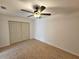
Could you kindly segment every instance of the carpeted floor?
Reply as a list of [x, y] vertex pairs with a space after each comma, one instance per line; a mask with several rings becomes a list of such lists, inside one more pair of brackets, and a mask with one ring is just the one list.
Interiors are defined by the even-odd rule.
[[59, 49], [54, 47], [41, 42], [37, 40], [28, 40], [23, 42], [22, 42], [12, 45], [11, 46], [0, 49], [0, 59], [79, 59], [79, 57], [73, 55], [69, 53], [63, 51]]

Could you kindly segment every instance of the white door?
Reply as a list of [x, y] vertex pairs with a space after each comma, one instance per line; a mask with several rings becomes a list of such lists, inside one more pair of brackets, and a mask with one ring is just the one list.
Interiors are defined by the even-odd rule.
[[26, 40], [29, 39], [30, 35], [30, 32], [29, 34], [30, 30], [29, 27], [30, 29], [29, 23], [21, 23], [22, 25], [22, 40]]
[[30, 35], [29, 37], [30, 30], [29, 32], [30, 27], [29, 23], [23, 22], [19, 22], [9, 21], [9, 26], [10, 38], [10, 42], [11, 44], [25, 40], [29, 39]]

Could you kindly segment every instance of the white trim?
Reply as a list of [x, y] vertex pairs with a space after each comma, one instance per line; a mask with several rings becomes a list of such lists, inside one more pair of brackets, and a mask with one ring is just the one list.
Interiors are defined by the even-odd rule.
[[47, 44], [55, 47], [67, 52], [71, 54], [79, 57], [79, 54], [76, 53], [63, 48], [57, 46], [52, 44], [51, 43], [44, 40], [39, 39], [35, 38], [35, 39], [43, 42]]

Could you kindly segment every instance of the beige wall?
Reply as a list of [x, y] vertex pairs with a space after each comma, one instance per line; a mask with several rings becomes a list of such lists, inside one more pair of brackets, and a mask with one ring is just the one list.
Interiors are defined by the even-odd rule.
[[47, 43], [51, 45], [55, 46], [71, 53], [76, 54], [74, 55], [79, 55], [79, 45], [78, 47], [79, 43], [79, 13], [74, 13], [76, 14], [68, 15], [69, 14], [65, 15], [61, 15], [61, 14], [50, 16], [52, 17], [47, 17], [39, 20], [39, 19], [35, 21], [35, 25], [33, 20], [23, 18], [10, 16], [0, 15], [0, 47], [6, 46], [9, 45], [9, 36], [8, 21], [10, 20], [11, 21], [15, 21], [28, 22], [32, 25], [29, 26], [31, 26], [30, 33], [31, 37], [29, 38], [33, 38], [34, 36], [34, 30], [35, 32], [35, 38]]
[[61, 15], [62, 14], [53, 15], [53, 16], [42, 19], [38, 20], [40, 19], [36, 20], [36, 27], [35, 25], [36, 30], [35, 34], [35, 38], [41, 41], [45, 42], [49, 44], [57, 47], [69, 52], [79, 56], [79, 13], [74, 13], [76, 14], [71, 14], [73, 15], [69, 14], [63, 15], [65, 14]]
[[29, 18], [24, 18], [16, 17], [12, 16], [0, 15], [0, 47], [2, 47], [6, 46], [10, 44], [9, 39], [9, 34], [8, 21], [16, 21], [25, 22], [29, 22], [30, 24], [30, 38], [33, 38], [33, 26], [34, 28], [33, 24], [33, 20], [27, 19]]

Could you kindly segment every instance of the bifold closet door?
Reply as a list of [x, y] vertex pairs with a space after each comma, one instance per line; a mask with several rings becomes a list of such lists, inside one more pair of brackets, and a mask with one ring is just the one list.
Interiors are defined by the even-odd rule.
[[21, 23], [22, 29], [22, 36], [21, 34], [22, 40], [26, 40], [29, 39], [30, 35], [30, 27], [29, 23], [25, 23], [23, 22]]
[[15, 22], [9, 21], [9, 26], [10, 38], [10, 42], [11, 44], [25, 40], [29, 39], [29, 23], [19, 22]]

